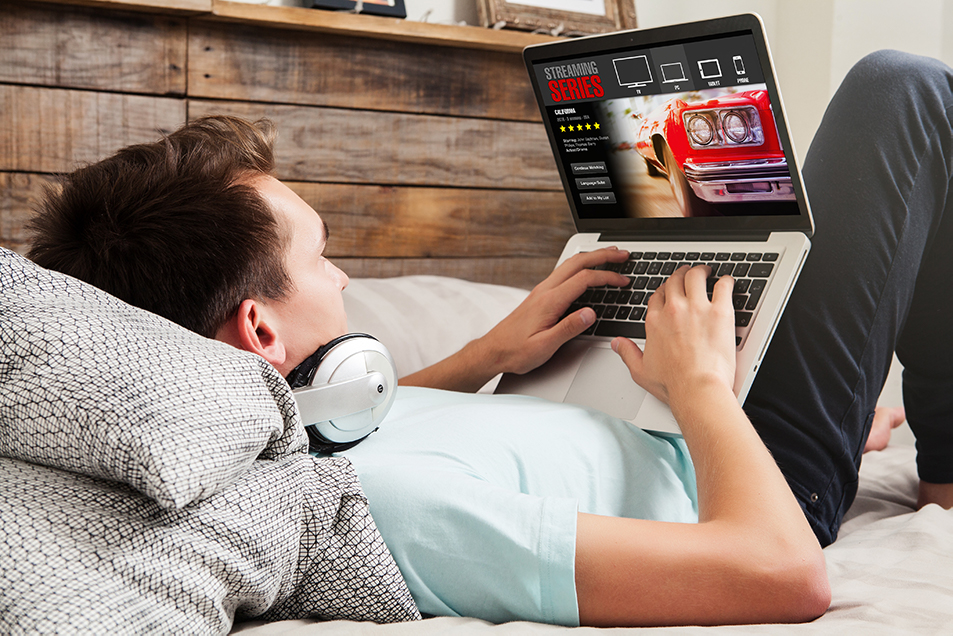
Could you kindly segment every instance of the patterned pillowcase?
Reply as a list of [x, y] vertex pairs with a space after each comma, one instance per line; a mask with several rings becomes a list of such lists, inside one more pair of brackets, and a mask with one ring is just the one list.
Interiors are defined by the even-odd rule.
[[258, 356], [197, 335], [158, 316], [133, 307], [85, 283], [42, 268], [9, 251], [0, 249], [0, 455], [128, 484], [165, 508], [180, 508], [210, 496], [236, 480], [257, 459], [274, 459], [307, 451], [307, 440], [288, 386], [273, 367]]
[[0, 633], [143, 634], [226, 634], [237, 617], [276, 620], [307, 618], [392, 622], [420, 619], [413, 600], [368, 511], [367, 503], [349, 461], [343, 458], [317, 458], [298, 453], [275, 461], [255, 461], [236, 481], [213, 496], [182, 509], [165, 509], [125, 485], [0, 457], [0, 565]]

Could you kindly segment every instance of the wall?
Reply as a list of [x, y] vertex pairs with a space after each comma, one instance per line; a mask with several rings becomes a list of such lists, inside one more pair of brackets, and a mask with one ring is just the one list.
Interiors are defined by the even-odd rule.
[[150, 140], [188, 120], [210, 113], [230, 113], [253, 119], [268, 117], [278, 125], [277, 174], [323, 215], [334, 231], [326, 253], [354, 277], [382, 277], [409, 274], [441, 274], [530, 288], [549, 273], [572, 230], [568, 206], [520, 56], [522, 46], [545, 38], [518, 33], [433, 26], [299, 9], [237, 5], [250, 16], [211, 14], [199, 8], [181, 15], [118, 1], [95, 7], [0, 0], [0, 245], [25, 253], [29, 236], [24, 227], [46, 186], [56, 184], [56, 175], [105, 156], [126, 145]]
[[[636, 13], [640, 27], [649, 27], [683, 21], [750, 12], [757, 12], [765, 22], [781, 85], [792, 134], [800, 156], [805, 155], [830, 98], [851, 66], [867, 53], [884, 48], [892, 48], [940, 58], [953, 66], [953, 2], [941, 0], [798, 0], [636, 0]], [[430, 22], [465, 22], [477, 24], [475, 0], [405, 0], [409, 20], [420, 20], [426, 13]], [[299, 0], [271, 0], [275, 2], [295, 2]]]

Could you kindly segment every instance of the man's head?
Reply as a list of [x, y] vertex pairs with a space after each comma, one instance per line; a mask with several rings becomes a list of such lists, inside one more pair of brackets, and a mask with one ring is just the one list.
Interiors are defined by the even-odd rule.
[[136, 306], [152, 311], [203, 335], [220, 339], [262, 355], [285, 374], [326, 341], [347, 330], [340, 294], [348, 278], [322, 257], [327, 228], [313, 209], [272, 176], [274, 128], [267, 122], [250, 123], [237, 118], [220, 116], [194, 121], [157, 142], [127, 147], [111, 157], [66, 176], [61, 192], [50, 193], [31, 225], [33, 241], [29, 256], [38, 264], [80, 278]]

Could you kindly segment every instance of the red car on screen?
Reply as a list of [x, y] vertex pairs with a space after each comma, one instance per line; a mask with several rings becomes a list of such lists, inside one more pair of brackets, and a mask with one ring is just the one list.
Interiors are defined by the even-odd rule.
[[790, 174], [778, 137], [776, 125], [767, 92], [763, 90], [752, 90], [691, 103], [676, 97], [644, 117], [637, 137], [636, 148], [645, 161], [652, 176], [664, 174], [668, 179], [679, 205], [690, 215], [693, 196], [713, 204], [758, 201], [795, 201]]

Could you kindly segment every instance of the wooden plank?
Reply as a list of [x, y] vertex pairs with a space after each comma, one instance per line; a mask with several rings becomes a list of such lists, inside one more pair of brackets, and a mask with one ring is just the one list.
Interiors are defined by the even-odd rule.
[[4, 247], [25, 255], [28, 248], [29, 238], [25, 226], [33, 216], [35, 211], [45, 195], [46, 187], [56, 187], [56, 179], [47, 175], [20, 173], [0, 173], [0, 246]]
[[185, 121], [185, 101], [180, 99], [8, 85], [0, 85], [0, 166], [0, 170], [34, 172], [65, 172], [75, 169], [78, 165], [103, 158], [130, 144], [152, 141], [180, 126]]
[[[358, 222], [351, 227], [346, 226], [347, 214], [322, 210], [322, 215], [331, 225], [329, 256], [351, 276], [376, 278], [418, 274], [454, 276], [469, 280], [530, 288], [547, 276], [554, 266], [561, 247], [552, 236], [541, 242], [542, 248], [527, 247], [544, 228], [532, 228], [529, 221], [505, 228], [495, 227], [476, 229], [472, 221], [456, 231], [459, 219], [413, 223], [411, 218], [403, 218], [409, 225], [406, 229], [392, 228], [395, 240], [388, 245], [377, 229], [361, 227], [373, 223], [373, 208], [386, 207], [379, 203], [366, 201]], [[25, 227], [49, 186], [56, 187], [56, 178], [49, 175], [0, 172], [0, 245], [25, 255], [29, 240]], [[357, 188], [346, 186], [352, 193], [324, 191], [325, 185], [290, 183], [293, 189], [306, 196], [323, 190], [320, 202], [346, 202], [358, 196]], [[417, 188], [406, 188], [397, 198], [401, 200], [398, 208], [414, 200], [422, 201], [425, 209], [441, 200], [441, 195], [421, 193]], [[507, 201], [507, 193], [488, 193], [488, 208]], [[388, 197], [386, 188], [364, 188], [361, 198], [377, 195]], [[507, 245], [535, 256], [521, 257], [514, 253], [508, 256], [492, 256], [504, 252]], [[384, 223], [393, 223], [394, 218], [411, 213], [406, 209], [400, 214], [380, 213]], [[436, 243], [444, 240], [465, 250], [456, 254]], [[418, 250], [406, 242], [413, 240], [415, 228], [419, 231], [422, 248]], [[454, 236], [455, 231], [484, 233], [477, 242], [464, 235]], [[500, 240], [500, 245], [487, 245], [489, 240]], [[451, 199], [457, 198], [450, 192], [442, 196]], [[442, 224], [444, 228], [434, 230], [433, 226]], [[433, 257], [425, 256], [428, 250], [433, 252]], [[513, 236], [505, 237], [507, 228]]]
[[47, 4], [65, 4], [107, 9], [113, 9], [171, 15], [191, 15], [212, 12], [212, 0], [66, 0], [35, 0]]
[[329, 34], [317, 38], [313, 33], [216, 23], [205, 19], [191, 22], [189, 46], [189, 96], [196, 97], [273, 102], [530, 121], [541, 121], [524, 64], [518, 54], [483, 51]]
[[261, 6], [247, 3], [212, 0], [212, 11], [217, 19], [263, 25], [270, 25], [289, 29], [339, 33], [424, 44], [445, 45], [464, 48], [493, 50], [519, 53], [526, 46], [558, 39], [545, 35], [488, 29], [468, 26], [431, 24], [365, 14], [359, 15], [338, 11], [317, 10], [308, 8], [281, 6]]
[[327, 253], [331, 257], [463, 258], [468, 257], [558, 257], [566, 241], [574, 233], [567, 201], [562, 192], [541, 192], [348, 185], [290, 182], [289, 186], [318, 211], [332, 231]]
[[279, 178], [288, 180], [406, 185], [431, 185], [476, 188], [548, 190], [562, 190], [548, 140], [541, 124], [336, 109], [330, 108], [189, 100], [189, 119], [213, 113], [228, 113], [251, 119], [266, 117], [276, 122], [279, 133], [276, 149]]
[[187, 24], [185, 19], [168, 16], [155, 16], [125, 12], [99, 11], [80, 7], [4, 2], [0, 3], [0, 82], [170, 95], [184, 95], [186, 87]]
[[414, 259], [360, 259], [338, 258], [332, 261], [352, 278], [385, 278], [410, 275], [435, 275], [448, 276], [478, 282], [505, 285], [527, 289], [531, 289], [551, 273], [556, 262], [556, 257], [551, 259], [541, 258], [505, 258], [483, 259], [478, 258]]

